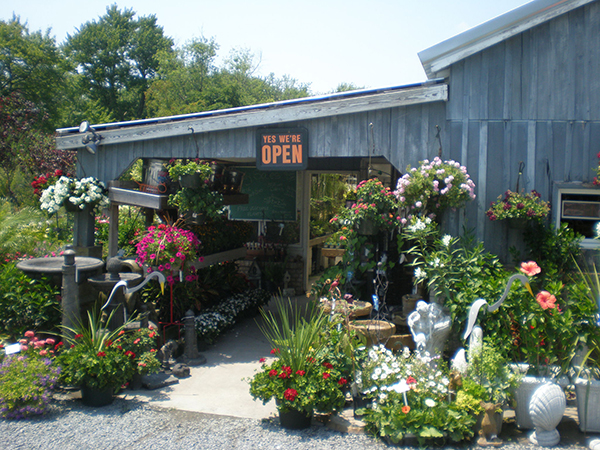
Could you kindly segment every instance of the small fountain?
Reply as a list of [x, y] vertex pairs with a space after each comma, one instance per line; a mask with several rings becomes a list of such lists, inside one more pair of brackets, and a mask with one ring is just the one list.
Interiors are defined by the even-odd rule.
[[107, 296], [108, 300], [103, 308], [109, 315], [112, 310], [123, 308], [123, 314], [114, 314], [109, 328], [113, 329], [123, 324], [126, 319], [126, 310], [133, 311], [134, 307], [134, 302], [126, 294], [125, 289], [118, 289], [118, 287], [123, 286], [127, 288], [137, 287], [145, 279], [141, 274], [123, 271], [125, 267], [124, 260], [120, 255], [107, 259], [107, 272], [90, 278], [87, 280], [96, 290]]

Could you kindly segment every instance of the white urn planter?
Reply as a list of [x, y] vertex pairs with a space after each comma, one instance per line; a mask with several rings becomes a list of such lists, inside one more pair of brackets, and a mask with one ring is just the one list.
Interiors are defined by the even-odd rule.
[[600, 381], [596, 380], [590, 380], [578, 378], [575, 383], [577, 402], [577, 406], [579, 422], [579, 427], [582, 432], [600, 432]]
[[545, 447], [551, 447], [557, 445], [560, 440], [560, 436], [556, 428], [562, 419], [566, 408], [566, 397], [564, 391], [558, 384], [552, 383], [545, 383], [540, 386], [534, 391], [529, 404], [529, 413], [535, 430], [529, 437], [530, 442]]
[[515, 389], [514, 396], [516, 404], [515, 409], [515, 416], [517, 427], [521, 429], [531, 429], [535, 428], [529, 410], [529, 405], [534, 392], [538, 388], [542, 385], [548, 383], [557, 383], [563, 390], [568, 384], [568, 380], [565, 376], [557, 380], [547, 377], [525, 376], [522, 380], [520, 385]]

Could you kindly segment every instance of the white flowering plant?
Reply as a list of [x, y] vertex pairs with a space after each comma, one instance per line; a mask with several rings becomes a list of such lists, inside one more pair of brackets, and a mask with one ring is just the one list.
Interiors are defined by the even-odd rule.
[[422, 445], [437, 439], [457, 442], [472, 438], [477, 417], [477, 407], [479, 400], [465, 393], [460, 391], [460, 382], [450, 374], [446, 363], [439, 357], [432, 358], [428, 354], [412, 353], [406, 349], [401, 353], [396, 355], [379, 346], [368, 350], [368, 358], [360, 380], [363, 385], [370, 384], [367, 392], [372, 401], [371, 407], [357, 411], [364, 414], [362, 418], [369, 432], [394, 443], [399, 443], [408, 435], [416, 437]]
[[467, 168], [452, 160], [442, 161], [439, 157], [435, 157], [432, 161], [426, 160], [421, 161], [418, 168], [407, 167], [407, 172], [398, 180], [395, 194], [398, 199], [398, 206], [405, 209], [407, 217], [418, 216], [435, 218], [448, 208], [463, 208], [467, 202], [475, 199], [475, 185], [467, 172]]
[[56, 213], [62, 207], [73, 211], [91, 209], [97, 207], [104, 208], [109, 205], [109, 201], [107, 188], [103, 182], [93, 177], [89, 177], [80, 179], [61, 176], [55, 184], [51, 185], [42, 192], [40, 199], [41, 209], [51, 214]]

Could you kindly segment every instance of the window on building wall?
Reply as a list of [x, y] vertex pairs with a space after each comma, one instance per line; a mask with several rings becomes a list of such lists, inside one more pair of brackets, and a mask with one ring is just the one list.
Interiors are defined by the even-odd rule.
[[558, 200], [555, 207], [555, 218], [557, 226], [561, 223], [566, 223], [576, 232], [584, 236], [582, 247], [590, 249], [595, 248], [600, 248], [600, 240], [595, 239], [596, 234], [595, 230], [596, 224], [600, 223], [600, 191], [595, 189], [559, 188], [558, 193]]

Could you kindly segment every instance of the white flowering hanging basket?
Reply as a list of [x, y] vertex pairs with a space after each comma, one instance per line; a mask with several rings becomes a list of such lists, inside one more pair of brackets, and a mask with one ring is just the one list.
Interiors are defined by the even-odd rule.
[[106, 187], [103, 182], [95, 178], [91, 177], [79, 179], [62, 176], [56, 183], [50, 186], [42, 192], [40, 199], [41, 209], [46, 211], [50, 214], [54, 214], [62, 207], [71, 212], [81, 211], [94, 208], [98, 206], [102, 208], [109, 206], [109, 200]]

